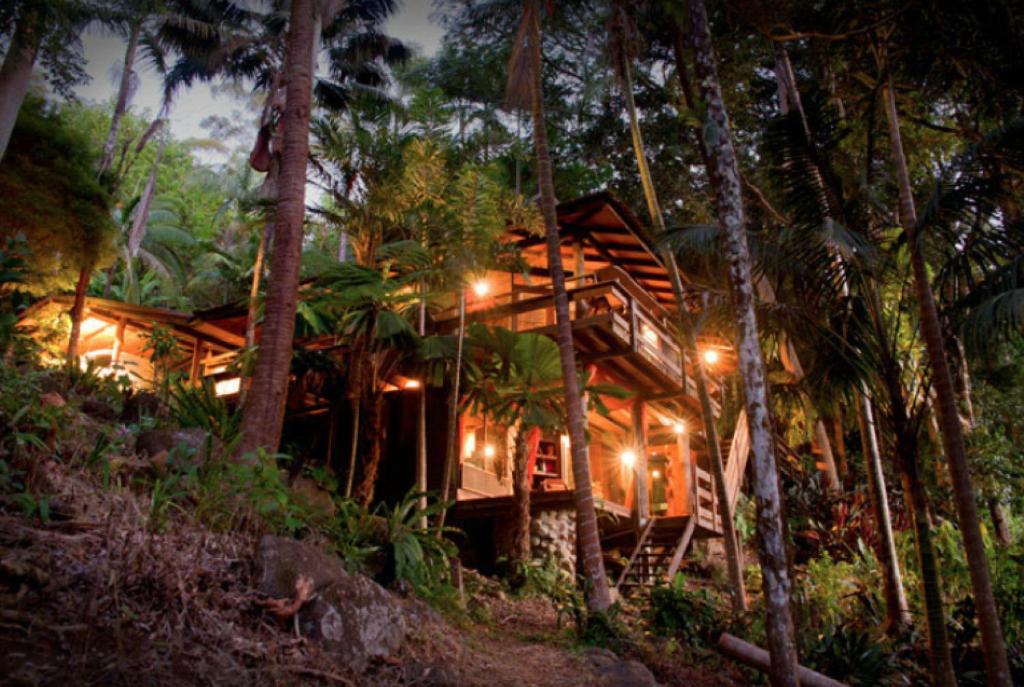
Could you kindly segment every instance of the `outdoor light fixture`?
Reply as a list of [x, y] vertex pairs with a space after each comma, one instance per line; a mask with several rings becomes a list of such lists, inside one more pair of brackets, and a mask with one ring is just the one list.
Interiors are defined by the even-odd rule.
[[490, 290], [490, 286], [485, 280], [480, 280], [472, 284], [473, 291], [476, 296], [481, 298], [486, 296]]
[[636, 455], [634, 451], [630, 450], [626, 450], [621, 453], [620, 458], [622, 463], [626, 468], [631, 469], [635, 466], [636, 462]]
[[673, 423], [673, 429], [674, 433], [679, 434], [683, 434], [685, 431], [685, 426], [684, 422], [680, 420]]
[[234, 377], [215, 382], [214, 389], [216, 397], [230, 396], [239, 393], [241, 380], [240, 377]]
[[712, 365], [718, 362], [719, 358], [719, 354], [717, 350], [711, 349], [706, 349], [703, 354], [704, 361], [709, 364]]
[[408, 390], [418, 389], [421, 385], [420, 381], [415, 379], [407, 379], [404, 383], [404, 388]]
[[495, 449], [493, 445], [487, 444], [484, 448], [484, 456], [487, 458], [493, 458], [495, 455]]
[[81, 324], [80, 329], [80, 336], [87, 337], [111, 325], [106, 321], [90, 316], [85, 319]]
[[651, 475], [653, 479], [658, 479], [662, 476], [659, 470], [656, 469], [652, 471]]

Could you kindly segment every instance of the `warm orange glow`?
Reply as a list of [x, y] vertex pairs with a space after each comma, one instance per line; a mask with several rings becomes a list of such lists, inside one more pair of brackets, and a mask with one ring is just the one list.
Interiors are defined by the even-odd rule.
[[490, 286], [487, 282], [483, 280], [479, 280], [472, 285], [472, 288], [475, 295], [480, 298], [484, 297], [488, 295], [490, 291]]
[[676, 421], [673, 425], [673, 431], [677, 434], [681, 434], [685, 433], [685, 426], [684, 422], [680, 420], [681, 421]]
[[493, 445], [487, 444], [484, 448], [484, 456], [487, 458], [493, 458], [495, 455], [495, 449]]
[[716, 364], [719, 360], [719, 354], [717, 350], [712, 349], [708, 349], [704, 351], [703, 356], [704, 360], [707, 364], [712, 365]]
[[653, 479], [658, 479], [662, 476], [659, 470], [656, 469], [652, 471], [651, 475]]
[[419, 380], [413, 379], [407, 379], [404, 383], [404, 388], [408, 390], [412, 390], [420, 388], [421, 384]]
[[109, 323], [94, 317], [88, 317], [81, 323], [80, 332], [80, 336], [87, 337], [109, 326], [114, 326]]
[[476, 434], [471, 433], [465, 438], [464, 449], [464, 456], [471, 457], [474, 453], [476, 449]]
[[651, 344], [658, 344], [658, 336], [656, 331], [651, 327], [645, 324], [641, 325], [641, 335], [645, 341]]
[[621, 453], [620, 458], [622, 463], [626, 468], [631, 469], [635, 466], [637, 457], [635, 452], [631, 450], [626, 450]]
[[241, 379], [237, 377], [222, 380], [215, 383], [214, 387], [215, 395], [219, 397], [233, 395], [239, 393]]

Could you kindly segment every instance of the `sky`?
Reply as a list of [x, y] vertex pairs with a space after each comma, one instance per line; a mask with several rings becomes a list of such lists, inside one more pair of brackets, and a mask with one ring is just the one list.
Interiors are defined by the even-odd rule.
[[[76, 89], [76, 94], [86, 102], [107, 103], [115, 97], [124, 55], [125, 45], [122, 39], [98, 28], [91, 28], [83, 37], [87, 74], [91, 77], [89, 82]], [[208, 138], [209, 132], [200, 125], [210, 115], [233, 117], [243, 116], [244, 104], [242, 100], [228, 92], [200, 84], [178, 96], [171, 113], [170, 128], [176, 138]], [[389, 20], [385, 30], [408, 44], [415, 44], [423, 56], [433, 55], [439, 47], [443, 32], [441, 27], [429, 19], [432, 12], [431, 0], [404, 0], [398, 13]], [[141, 113], [148, 110], [151, 115], [157, 113], [161, 100], [161, 81], [156, 72], [142, 60], [135, 65], [140, 81], [132, 101], [132, 110]]]

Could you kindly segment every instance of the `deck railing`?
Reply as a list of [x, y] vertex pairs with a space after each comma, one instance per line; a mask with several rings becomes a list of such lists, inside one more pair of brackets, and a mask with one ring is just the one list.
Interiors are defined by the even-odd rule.
[[[682, 354], [673, 336], [668, 313], [637, 286], [606, 275], [585, 274], [567, 281], [570, 310], [574, 324], [590, 320], [596, 325], [604, 324], [617, 338], [623, 349], [639, 355], [676, 383], [682, 384]], [[554, 296], [549, 285], [537, 286], [523, 285], [512, 291], [477, 300], [467, 307], [467, 320], [502, 326], [516, 332], [555, 333]], [[439, 318], [442, 322], [455, 320], [453, 311], [442, 313]], [[694, 382], [688, 378], [688, 391], [695, 394]]]

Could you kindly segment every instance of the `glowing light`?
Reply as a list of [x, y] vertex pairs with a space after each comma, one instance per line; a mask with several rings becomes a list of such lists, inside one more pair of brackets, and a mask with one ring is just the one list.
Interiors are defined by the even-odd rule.
[[677, 434], [681, 434], [685, 433], [685, 425], [683, 421], [676, 421], [673, 425], [673, 431]]
[[658, 340], [658, 336], [656, 331], [651, 327], [645, 324], [641, 325], [641, 335], [645, 341], [651, 344], [657, 344]]
[[228, 367], [227, 365], [218, 365], [218, 366], [207, 368], [206, 373], [208, 375], [216, 375], [227, 371]]
[[713, 365], [718, 362], [719, 358], [719, 354], [717, 350], [712, 349], [708, 349], [704, 351], [703, 356], [705, 362], [710, 365]]
[[239, 393], [241, 379], [237, 377], [217, 381], [214, 386], [215, 394], [218, 397], [233, 395]]
[[476, 436], [474, 433], [470, 433], [465, 439], [464, 448], [464, 454], [467, 456], [472, 456], [476, 449]]
[[404, 383], [404, 388], [408, 390], [418, 389], [421, 385], [420, 381], [415, 379], [407, 379]]
[[635, 466], [637, 457], [635, 452], [631, 450], [626, 450], [621, 453], [620, 458], [623, 465], [627, 468], [631, 469]]
[[660, 471], [656, 469], [654, 471], [653, 469], [651, 475], [653, 479], [660, 479], [661, 475]]
[[80, 332], [80, 336], [87, 337], [107, 327], [112, 325], [109, 323], [94, 317], [88, 317], [81, 323]]
[[482, 280], [475, 282], [472, 286], [473, 291], [476, 296], [481, 298], [486, 296], [490, 291], [490, 285], [485, 281]]
[[493, 445], [487, 444], [484, 448], [484, 456], [487, 458], [493, 458], [495, 455], [495, 449]]

